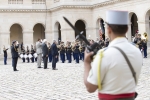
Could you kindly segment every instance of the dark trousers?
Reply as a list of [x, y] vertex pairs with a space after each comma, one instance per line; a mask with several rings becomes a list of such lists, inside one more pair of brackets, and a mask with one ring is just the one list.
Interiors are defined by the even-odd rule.
[[66, 53], [66, 58], [68, 61], [68, 53]]
[[82, 60], [84, 60], [84, 53], [80, 54], [82, 55]]
[[32, 63], [34, 63], [34, 57], [31, 58]]
[[56, 56], [52, 56], [52, 68], [55, 69], [56, 67], [56, 62], [58, 61], [56, 61], [58, 57], [56, 59]]
[[61, 58], [63, 64], [65, 61], [65, 54], [60, 54], [60, 58]]
[[28, 63], [30, 62], [30, 59], [28, 58], [26, 58]]
[[59, 62], [59, 54], [58, 57], [56, 59], [56, 63]]
[[25, 58], [22, 58], [23, 62], [25, 62]]
[[47, 68], [48, 58], [49, 57], [43, 56], [44, 65], [44, 69], [46, 69]]
[[76, 58], [75, 56], [76, 60], [76, 63], [79, 63], [79, 53], [75, 53]]
[[145, 48], [143, 49], [144, 53], [144, 57], [147, 57], [147, 48]]
[[80, 59], [81, 61], [82, 59], [82, 53], [79, 53]]
[[5, 56], [4, 59], [4, 65], [8, 64], [7, 63], [7, 56]]
[[75, 61], [75, 53], [73, 51], [73, 58]]
[[49, 59], [49, 62], [52, 62], [52, 54], [50, 54], [48, 55]]
[[16, 69], [18, 58], [19, 57], [14, 57], [16, 58], [12, 58], [12, 63], [13, 61], [12, 66], [13, 64], [13, 69], [14, 71], [18, 69]]
[[37, 56], [35, 59], [35, 62], [37, 62]]
[[71, 63], [72, 59], [71, 58], [71, 54], [68, 54], [68, 63]]

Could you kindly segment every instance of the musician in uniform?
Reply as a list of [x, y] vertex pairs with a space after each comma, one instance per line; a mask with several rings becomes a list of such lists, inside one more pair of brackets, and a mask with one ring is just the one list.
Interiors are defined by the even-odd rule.
[[37, 61], [37, 55], [36, 50], [36, 46], [34, 46], [34, 49], [36, 56], [34, 56], [35, 60], [36, 63]]
[[79, 44], [79, 55], [81, 61], [82, 59], [82, 46], [83, 45]]
[[24, 64], [25, 61], [25, 56], [24, 58], [25, 54], [25, 49], [23, 45], [22, 50], [23, 57], [22, 58]]
[[48, 52], [49, 56], [48, 54], [49, 62], [52, 62], [52, 56], [51, 49], [51, 45], [48, 41], [48, 50], [49, 54]]
[[9, 48], [6, 49], [4, 45], [3, 51], [4, 53], [4, 65], [7, 65], [7, 51]]
[[72, 53], [72, 49], [71, 42], [69, 42], [67, 48], [68, 61], [68, 63], [71, 63], [72, 59], [72, 55], [71, 57]]
[[56, 62], [59, 62], [59, 58], [60, 52], [59, 54], [60, 50], [60, 46], [61, 45], [57, 44], [58, 56], [56, 59]]
[[17, 63], [19, 55], [18, 56], [18, 51], [19, 45], [17, 43], [19, 42], [13, 41], [11, 48], [12, 59], [12, 63], [13, 69], [14, 71], [18, 71], [16, 67], [17, 67]]
[[82, 59], [80, 59], [84, 61], [84, 57], [85, 47], [83, 43], [82, 45], [81, 48], [82, 46], [81, 53]]
[[27, 45], [27, 49], [26, 52], [27, 58], [26, 59], [28, 64], [30, 61], [29, 54], [30, 50], [29, 52], [29, 47]]
[[135, 90], [139, 77], [141, 71], [142, 63], [142, 55], [138, 48], [137, 48], [130, 43], [128, 41], [125, 37], [126, 33], [128, 30], [128, 12], [124, 11], [115, 11], [111, 10], [106, 12], [106, 27], [110, 41], [108, 48], [103, 49], [99, 51], [98, 52], [92, 62], [91, 56], [93, 55], [93, 51], [89, 53], [85, 52], [84, 69], [84, 82], [87, 89], [87, 91], [91, 93], [96, 91], [98, 88], [98, 92], [99, 100], [135, 100]]
[[142, 45], [144, 53], [144, 58], [147, 58], [147, 43], [146, 39], [143, 39]]
[[34, 55], [35, 51], [33, 47], [33, 45], [31, 45], [31, 56], [32, 54], [31, 60], [33, 64], [34, 62]]
[[65, 61], [65, 51], [64, 42], [61, 42], [61, 43], [60, 47], [61, 45], [60, 50], [60, 57], [62, 61], [63, 64]]
[[76, 43], [72, 42], [72, 53], [74, 61], [75, 59], [75, 53], [74, 52], [75, 48], [75, 44]]
[[76, 63], [79, 63], [79, 55], [80, 51], [79, 50], [79, 45], [77, 41], [75, 44], [75, 51], [74, 49], [75, 55]]
[[67, 48], [67, 47], [69, 43], [69, 41], [66, 42], [66, 48], [65, 46], [66, 51], [65, 49], [66, 53], [66, 59], [68, 60]]

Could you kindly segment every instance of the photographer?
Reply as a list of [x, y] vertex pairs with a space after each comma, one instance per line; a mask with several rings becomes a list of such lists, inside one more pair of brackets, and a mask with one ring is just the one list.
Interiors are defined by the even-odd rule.
[[[139, 76], [141, 71], [142, 63], [142, 57], [141, 53], [138, 48], [129, 43], [125, 37], [126, 33], [128, 30], [128, 12], [124, 11], [113, 11], [111, 10], [106, 12], [106, 20], [107, 24], [106, 29], [108, 33], [108, 37], [110, 38], [110, 43], [108, 47], [99, 51], [98, 52], [95, 58], [92, 63], [91, 55], [92, 57], [93, 53], [93, 52], [88, 53], [86, 52], [85, 51], [84, 70], [84, 83], [87, 89], [87, 91], [91, 93], [96, 91], [98, 88], [98, 92], [99, 100], [134, 100], [135, 98], [135, 90]], [[132, 67], [135, 70], [136, 74], [135, 76], [132, 75], [133, 73], [130, 68]], [[125, 59], [125, 54], [129, 60], [128, 62], [126, 58]], [[121, 52], [122, 49], [124, 53]], [[131, 65], [129, 65], [130, 61]]]

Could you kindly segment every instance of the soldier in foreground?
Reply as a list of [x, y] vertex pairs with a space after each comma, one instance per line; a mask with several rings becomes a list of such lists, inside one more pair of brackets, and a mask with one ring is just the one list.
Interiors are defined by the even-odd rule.
[[[99, 100], [135, 100], [135, 90], [139, 77], [141, 71], [142, 63], [142, 55], [139, 49], [129, 43], [125, 37], [128, 30], [128, 12], [124, 11], [111, 11], [111, 10], [106, 12], [106, 22], [107, 26], [106, 27], [108, 34], [109, 39], [110, 37], [110, 43], [107, 49], [103, 49], [99, 51], [96, 55], [95, 60], [94, 58], [93, 62], [91, 66], [92, 59], [91, 58], [93, 52], [88, 53], [86, 52], [85, 51], [84, 70], [84, 82], [87, 89], [87, 91], [91, 93], [96, 91], [98, 88], [98, 92]], [[127, 58], [124, 57], [127, 56]], [[128, 59], [129, 61], [126, 60]], [[136, 74], [133, 73], [135, 72]]]

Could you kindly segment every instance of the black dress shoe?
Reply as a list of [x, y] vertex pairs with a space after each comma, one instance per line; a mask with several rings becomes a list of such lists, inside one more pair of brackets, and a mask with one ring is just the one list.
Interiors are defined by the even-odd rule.
[[53, 70], [59, 70], [55, 68], [54, 68]]
[[43, 67], [39, 67], [37, 68], [41, 68]]
[[16, 71], [20, 71], [18, 70], [13, 70]]
[[46, 69], [50, 69], [48, 68], [43, 68]]

